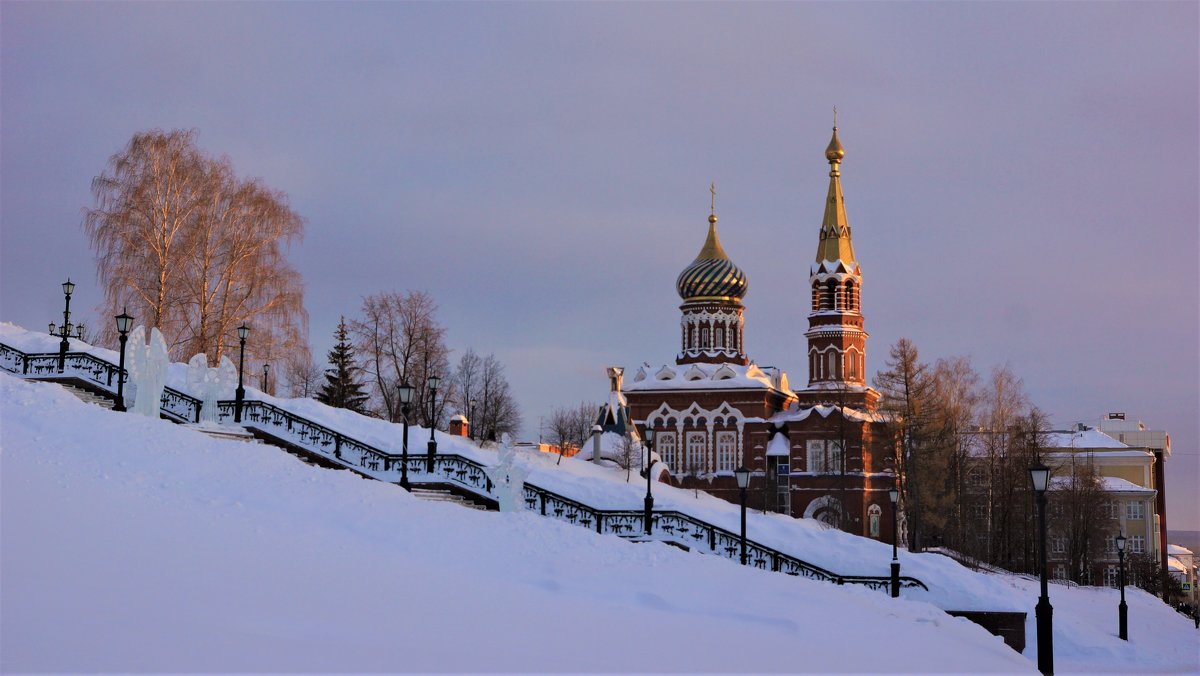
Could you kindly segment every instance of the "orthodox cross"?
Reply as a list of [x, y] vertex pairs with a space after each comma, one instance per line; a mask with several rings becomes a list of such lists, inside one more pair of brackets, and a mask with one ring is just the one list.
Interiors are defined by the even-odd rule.
[[715, 182], [710, 184], [711, 201], [710, 210], [711, 215], [715, 215]]

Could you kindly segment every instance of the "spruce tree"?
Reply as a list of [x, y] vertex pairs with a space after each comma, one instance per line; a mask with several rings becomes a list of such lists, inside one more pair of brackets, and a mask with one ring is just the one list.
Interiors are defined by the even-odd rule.
[[335, 332], [336, 345], [328, 353], [329, 368], [325, 372], [326, 382], [317, 396], [317, 400], [328, 405], [347, 409], [364, 414], [368, 396], [363, 391], [363, 385], [357, 378], [359, 369], [354, 360], [353, 347], [349, 340], [347, 327], [342, 316]]

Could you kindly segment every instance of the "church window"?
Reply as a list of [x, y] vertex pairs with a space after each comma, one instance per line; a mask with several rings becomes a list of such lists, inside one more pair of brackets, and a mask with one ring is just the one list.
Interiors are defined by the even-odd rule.
[[843, 455], [841, 442], [832, 440], [808, 440], [807, 445], [807, 471], [811, 473], [837, 473], [843, 471]]
[[880, 537], [880, 527], [882, 511], [878, 504], [872, 504], [868, 511], [869, 533], [870, 537], [876, 538]]
[[716, 469], [718, 472], [727, 471], [732, 472], [734, 468], [736, 452], [736, 432], [730, 431], [722, 431], [716, 433], [717, 457], [717, 464]]
[[857, 355], [853, 352], [849, 352], [847, 357], [849, 376], [850, 379], [857, 379]]
[[711, 347], [709, 339], [709, 327], [702, 327], [700, 335], [700, 345], [701, 349], [707, 349]]
[[856, 291], [856, 287], [853, 280], [848, 280], [845, 287], [845, 309], [849, 311], [856, 311], [858, 301]]
[[714, 330], [715, 338], [715, 344], [717, 348], [722, 349], [726, 347], [725, 342], [725, 331], [723, 327], [719, 326]]
[[828, 379], [837, 379], [837, 374], [836, 366], [837, 356], [836, 351], [830, 351], [828, 354]]
[[841, 441], [828, 441], [826, 446], [827, 464], [827, 472], [844, 472], [844, 457], [842, 445]]
[[688, 349], [695, 349], [695, 326], [689, 324], [687, 331], [687, 341], [686, 341]]
[[831, 279], [824, 286], [821, 305], [823, 310], [831, 310], [835, 309], [836, 281]]
[[659, 432], [655, 438], [656, 444], [661, 460], [670, 468], [672, 472], [679, 473], [681, 468], [678, 465], [676, 459], [676, 436], [674, 432]]
[[692, 431], [687, 433], [686, 438], [686, 462], [685, 471], [689, 474], [700, 474], [707, 473], [708, 469], [705, 459], [705, 432]]
[[812, 289], [812, 311], [816, 312], [821, 309], [821, 299], [820, 286], [819, 282], [814, 281]]

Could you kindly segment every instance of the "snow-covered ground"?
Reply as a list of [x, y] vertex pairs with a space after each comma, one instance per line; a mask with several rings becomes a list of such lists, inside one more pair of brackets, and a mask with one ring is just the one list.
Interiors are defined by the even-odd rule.
[[[397, 487], [305, 465], [269, 446], [214, 440], [173, 424], [89, 407], [57, 387], [0, 376], [3, 539], [0, 666], [6, 671], [278, 671], [888, 671], [1030, 671], [1034, 665], [968, 621], [947, 617], [930, 604], [764, 572], [654, 544], [633, 544], [528, 514], [485, 513], [413, 499]], [[1132, 642], [1113, 637], [1113, 594], [1107, 590], [1054, 589], [1059, 671], [1195, 669], [1196, 633], [1186, 621], [1146, 594], [1131, 593]], [[1036, 584], [1002, 577], [1016, 595], [1036, 596]]]
[[[877, 591], [798, 579], [656, 544], [633, 544], [530, 514], [485, 513], [416, 500], [395, 486], [304, 465], [273, 447], [214, 440], [168, 422], [112, 413], [84, 404], [54, 385], [29, 383], [0, 375], [0, 668], [4, 671], [264, 671], [887, 671], [1030, 671], [1036, 663], [1033, 612], [1037, 583], [1017, 577], [973, 573], [939, 555], [901, 555], [904, 571], [929, 583], [931, 593], [908, 590], [898, 602]], [[1200, 631], [1150, 595], [1128, 589], [1132, 641], [1116, 639], [1116, 591], [1053, 587], [1057, 671], [1200, 671]], [[751, 514], [750, 536], [843, 574], [885, 574], [891, 548], [802, 520]], [[625, 474], [585, 462], [533, 456], [531, 482], [606, 508], [638, 508], [645, 484], [624, 482]], [[1028, 611], [1028, 647], [1023, 658], [968, 621], [950, 618], [933, 607]], [[395, 426], [307, 402], [282, 400], [277, 403], [385, 449], [396, 440]], [[701, 518], [736, 529], [737, 507], [656, 484], [659, 507], [679, 506]], [[491, 463], [495, 454], [439, 434], [440, 446]], [[9, 325], [0, 327], [0, 340], [31, 351], [54, 350], [18, 344]]]

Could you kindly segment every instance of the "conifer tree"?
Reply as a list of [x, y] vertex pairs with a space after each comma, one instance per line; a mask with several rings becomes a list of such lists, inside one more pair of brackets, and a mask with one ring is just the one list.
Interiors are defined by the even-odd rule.
[[349, 338], [347, 326], [343, 316], [335, 332], [336, 344], [327, 355], [330, 366], [325, 372], [326, 382], [317, 396], [317, 400], [328, 405], [347, 409], [361, 413], [365, 412], [365, 406], [369, 397], [363, 390], [363, 385], [358, 379], [359, 367], [355, 364], [353, 348]]

